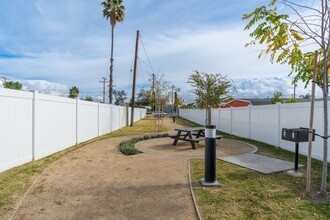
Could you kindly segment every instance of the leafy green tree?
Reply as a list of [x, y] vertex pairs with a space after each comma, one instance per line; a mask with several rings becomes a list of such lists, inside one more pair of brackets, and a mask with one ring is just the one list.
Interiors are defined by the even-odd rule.
[[94, 101], [92, 97], [88, 95], [87, 95], [84, 100], [86, 101], [90, 101], [93, 102]]
[[79, 94], [80, 91], [79, 90], [76, 86], [72, 86], [69, 90], [69, 96], [67, 97], [72, 98], [77, 98]]
[[127, 98], [126, 96], [126, 92], [124, 90], [118, 91], [119, 90], [115, 90], [113, 91], [115, 98], [115, 105], [121, 106], [125, 105], [125, 102]]
[[137, 95], [137, 97], [135, 101], [135, 105], [138, 106], [149, 106], [150, 104], [151, 92], [150, 90], [146, 90], [142, 88], [143, 89], [140, 89]]
[[186, 104], [182, 104], [181, 107], [181, 108], [186, 109], [194, 109], [195, 107], [194, 103], [190, 103]]
[[278, 103], [278, 102], [282, 103], [283, 102], [282, 99], [283, 96], [281, 92], [280, 91], [276, 91], [276, 93], [275, 91], [271, 100], [271, 103], [274, 104]]
[[12, 89], [17, 90], [21, 90], [22, 88], [22, 84], [17, 81], [15, 82], [11, 81], [7, 81], [9, 82], [4, 83], [4, 88]]
[[286, 103], [295, 103], [298, 101], [294, 98], [290, 98], [286, 100]]
[[178, 97], [177, 97], [174, 102], [174, 104], [177, 110], [179, 108], [183, 105], [183, 101], [182, 98]]
[[[243, 15], [243, 19], [248, 19], [249, 21], [245, 29], [248, 30], [255, 26], [255, 29], [249, 35], [254, 39], [246, 45], [253, 45], [257, 43], [262, 44], [266, 44], [266, 49], [259, 54], [259, 58], [263, 55], [269, 55], [270, 61], [290, 65], [292, 70], [291, 74], [295, 74], [294, 83], [301, 79], [307, 85], [311, 80], [314, 67], [314, 52], [303, 52], [304, 46], [314, 44], [318, 49], [318, 55], [317, 60], [319, 61], [317, 67], [317, 84], [321, 87], [323, 94], [323, 107], [324, 123], [323, 136], [328, 137], [328, 100], [329, 74], [330, 44], [330, 28], [329, 30], [330, 19], [329, 0], [320, 0], [316, 5], [313, 1], [310, 6], [286, 0], [271, 0], [269, 5], [257, 8], [251, 13]], [[321, 191], [321, 196], [326, 196], [327, 168], [328, 146], [328, 140], [326, 137], [323, 142], [323, 165]], [[278, 14], [276, 4], [281, 4], [292, 11], [294, 15], [293, 20], [286, 14]]]
[[217, 107], [225, 95], [229, 94], [229, 89], [231, 86], [231, 82], [225, 77], [218, 73], [218, 74], [201, 73], [201, 72], [196, 71], [190, 75], [188, 81], [194, 88], [193, 93], [197, 95], [196, 102], [197, 106], [200, 108], [206, 109], [205, 114], [205, 124], [211, 124], [211, 107]]
[[305, 94], [307, 95], [300, 95], [300, 98], [303, 99], [310, 99], [311, 98], [311, 94], [307, 93]]
[[212, 74], [195, 71], [194, 73], [190, 75], [188, 79], [188, 83], [194, 87], [193, 93], [197, 95], [196, 103], [199, 108], [207, 109], [209, 107], [217, 107], [224, 97], [230, 92], [229, 89], [231, 86], [231, 81], [227, 79], [228, 78], [219, 74]]
[[110, 20], [111, 30], [111, 50], [110, 65], [110, 69], [109, 96], [109, 103], [112, 104], [113, 86], [113, 60], [114, 62], [113, 55], [114, 35], [114, 29], [117, 22], [123, 22], [125, 14], [125, 8], [123, 4], [122, 5], [123, 0], [106, 0], [101, 3], [103, 7], [103, 16], [108, 20]]

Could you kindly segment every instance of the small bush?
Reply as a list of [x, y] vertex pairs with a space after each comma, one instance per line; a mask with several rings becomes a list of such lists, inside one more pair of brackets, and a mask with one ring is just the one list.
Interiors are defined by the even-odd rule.
[[150, 136], [146, 135], [143, 137], [145, 141], [146, 140], [147, 140], [151, 138]]
[[163, 134], [165, 135], [160, 135], [150, 136], [146, 135], [143, 137], [137, 138], [133, 138], [127, 141], [121, 142], [118, 147], [119, 147], [119, 150], [125, 155], [133, 155], [137, 154], [142, 153], [142, 152], [135, 148], [134, 145], [139, 142], [145, 140], [156, 138], [168, 137], [170, 135], [166, 134]]

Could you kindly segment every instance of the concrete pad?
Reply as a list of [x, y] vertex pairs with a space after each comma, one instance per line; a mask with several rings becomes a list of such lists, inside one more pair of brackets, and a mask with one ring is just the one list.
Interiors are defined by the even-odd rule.
[[292, 176], [295, 177], [302, 177], [303, 175], [303, 173], [297, 172], [293, 170], [288, 170], [287, 173]]
[[219, 187], [220, 185], [218, 181], [216, 180], [213, 182], [208, 182], [204, 180], [206, 179], [202, 178], [201, 180], [201, 184], [206, 187]]
[[[243, 167], [259, 172], [264, 174], [268, 174], [287, 170], [294, 169], [294, 163], [278, 159], [268, 157], [256, 154], [246, 154], [242, 155], [234, 156], [222, 157], [218, 157], [218, 159], [237, 165]], [[299, 164], [299, 168], [303, 166]]]

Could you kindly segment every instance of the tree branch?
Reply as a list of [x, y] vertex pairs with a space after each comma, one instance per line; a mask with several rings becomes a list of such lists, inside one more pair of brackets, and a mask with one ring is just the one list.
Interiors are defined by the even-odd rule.
[[318, 10], [314, 8], [308, 6], [302, 5], [286, 0], [282, 0], [282, 3], [292, 8], [294, 7], [288, 5], [293, 5], [298, 7], [311, 10], [320, 13], [318, 14], [322, 14], [321, 11]]

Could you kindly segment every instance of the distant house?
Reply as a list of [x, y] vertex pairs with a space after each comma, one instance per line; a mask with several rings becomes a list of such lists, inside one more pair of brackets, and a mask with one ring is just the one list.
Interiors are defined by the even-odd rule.
[[252, 99], [245, 99], [243, 100], [250, 101], [253, 106], [260, 105], [267, 105], [272, 104], [271, 99], [272, 98], [256, 98]]
[[219, 108], [223, 108], [238, 107], [243, 107], [248, 106], [253, 104], [250, 101], [246, 100], [237, 99], [231, 98], [227, 98], [229, 99], [224, 100], [224, 102], [219, 105]]

